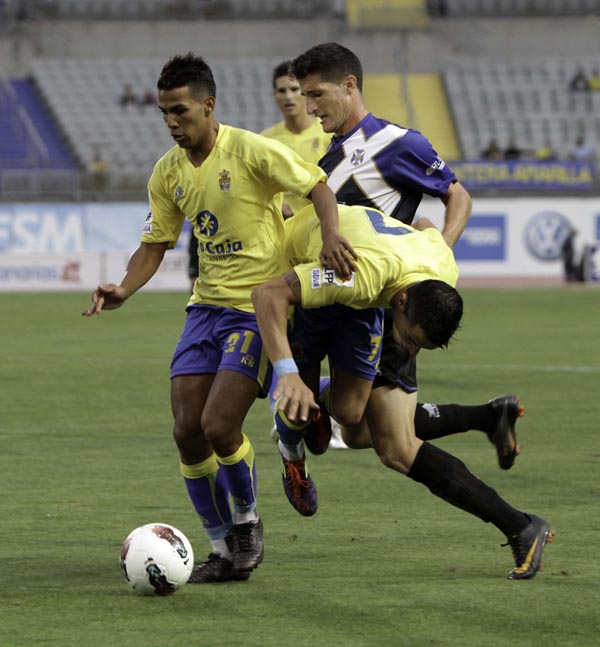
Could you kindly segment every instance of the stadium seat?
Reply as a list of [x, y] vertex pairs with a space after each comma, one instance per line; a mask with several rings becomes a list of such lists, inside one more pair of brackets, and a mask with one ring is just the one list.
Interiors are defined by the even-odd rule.
[[[130, 83], [136, 95], [140, 97], [149, 90], [154, 91], [163, 60], [109, 59], [80, 60], [56, 59], [51, 60], [36, 60], [33, 65], [33, 76], [42, 95], [82, 164], [87, 168], [99, 147], [105, 161], [118, 168], [132, 168], [149, 173], [157, 159], [173, 145], [157, 109], [152, 106], [121, 106], [119, 100], [125, 85]], [[217, 85], [217, 115], [219, 120], [230, 125], [242, 127], [259, 132], [281, 119], [272, 97], [271, 73], [279, 60], [257, 59], [249, 61], [210, 61]], [[77, 95], [77, 102], [71, 99]]]

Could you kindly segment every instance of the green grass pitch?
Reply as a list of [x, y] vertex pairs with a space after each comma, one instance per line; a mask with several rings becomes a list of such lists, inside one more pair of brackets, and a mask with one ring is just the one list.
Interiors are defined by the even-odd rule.
[[70, 646], [308, 646], [510, 647], [546, 644], [581, 647], [598, 643], [600, 611], [600, 290], [588, 287], [511, 290], [463, 289], [466, 307], [463, 325], [450, 349], [420, 354], [420, 401], [475, 404], [506, 392], [520, 394], [527, 413], [517, 426], [522, 453], [511, 471], [502, 472], [486, 435], [475, 431], [438, 442], [517, 507], [549, 519], [557, 535], [544, 553], [545, 571], [531, 581], [515, 582], [505, 579], [513, 561], [499, 531], [432, 496], [425, 488], [381, 466], [372, 451], [331, 451], [310, 461], [311, 472], [319, 488], [320, 508], [315, 518], [301, 518], [288, 503], [282, 490], [278, 454], [268, 435], [272, 423], [266, 402], [256, 403], [245, 426], [256, 450], [259, 478], [259, 508], [265, 524], [266, 559], [248, 582], [186, 587], [169, 598], [143, 598], [130, 593], [118, 569], [119, 545], [134, 526], [162, 520], [186, 532], [199, 560], [209, 548], [184, 490], [171, 433], [168, 364], [184, 320], [185, 294], [140, 293], [121, 310], [87, 320], [79, 315], [89, 301], [85, 294], [0, 294], [2, 354], [0, 366], [1, 497], [0, 502], [0, 643], [1, 647]]

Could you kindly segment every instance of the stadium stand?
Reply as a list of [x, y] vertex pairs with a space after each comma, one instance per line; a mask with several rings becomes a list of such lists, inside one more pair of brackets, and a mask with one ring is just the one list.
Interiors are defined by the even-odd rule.
[[428, 11], [435, 16], [462, 17], [515, 17], [538, 16], [596, 15], [600, 13], [600, 6], [597, 0], [428, 0]]
[[495, 139], [504, 148], [512, 138], [528, 151], [542, 147], [545, 141], [550, 141], [556, 151], [564, 151], [582, 134], [598, 148], [600, 144], [600, 92], [569, 92], [569, 81], [578, 69], [582, 68], [590, 74], [600, 67], [600, 57], [574, 58], [529, 57], [504, 60], [485, 58], [464, 57], [453, 60], [444, 73], [445, 85], [464, 156], [470, 159], [477, 158], [491, 139]]
[[[104, 160], [124, 174], [147, 176], [157, 159], [174, 144], [155, 106], [121, 106], [119, 99], [125, 85], [130, 84], [136, 95], [141, 96], [148, 90], [154, 90], [164, 60], [108, 59], [80, 60], [69, 59], [35, 60], [33, 67], [33, 77], [62, 131], [69, 140], [82, 166], [89, 168], [99, 147]], [[276, 122], [279, 118], [276, 106], [272, 100], [271, 71], [279, 60], [255, 59], [251, 61], [220, 61], [212, 63], [217, 87], [217, 116], [220, 121], [257, 132]]]
[[13, 0], [13, 4], [18, 4], [21, 15], [30, 19], [87, 20], [93, 19], [116, 20], [188, 19], [192, 18], [213, 19], [264, 19], [285, 18], [308, 19], [319, 17], [329, 17], [342, 16], [344, 12], [344, 2], [339, 0], [269, 0], [45, 0], [41, 2], [34, 0]]
[[348, 24], [352, 27], [366, 29], [415, 29], [427, 27], [429, 23], [429, 17], [425, 0], [346, 0], [346, 13]]

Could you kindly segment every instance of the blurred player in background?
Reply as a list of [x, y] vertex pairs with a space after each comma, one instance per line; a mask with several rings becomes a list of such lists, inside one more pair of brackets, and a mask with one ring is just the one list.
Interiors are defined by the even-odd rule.
[[327, 186], [325, 173], [279, 144], [253, 133], [217, 123], [214, 116], [216, 88], [211, 69], [202, 58], [190, 54], [169, 59], [158, 80], [158, 105], [175, 144], [157, 163], [148, 184], [151, 211], [144, 226], [141, 244], [131, 257], [121, 284], [100, 285], [92, 295], [93, 305], [82, 314], [88, 316], [120, 307], [156, 273], [167, 249], [174, 248], [186, 218], [191, 221], [199, 248], [199, 276], [187, 307], [187, 319], [171, 363], [171, 401], [174, 420], [174, 438], [180, 453], [180, 467], [188, 493], [213, 547], [209, 559], [195, 568], [189, 582], [206, 583], [247, 578], [263, 559], [263, 526], [257, 510], [257, 479], [254, 450], [242, 427], [246, 414], [256, 398], [266, 396], [272, 375], [261, 341], [250, 297], [253, 287], [282, 272], [283, 218], [281, 212], [281, 192], [290, 191], [311, 199], [322, 222], [323, 240], [322, 259], [347, 277], [353, 269], [352, 250], [337, 233], [338, 212], [335, 197]]
[[[362, 94], [362, 65], [354, 53], [335, 42], [314, 46], [292, 62], [290, 71], [299, 82], [309, 113], [319, 119], [324, 130], [334, 135], [329, 149], [318, 164], [327, 172], [329, 184], [340, 204], [370, 206], [407, 224], [412, 222], [424, 193], [439, 198], [446, 207], [442, 234], [449, 247], [454, 246], [470, 217], [471, 197], [422, 133], [378, 119], [367, 109]], [[516, 397], [508, 394], [477, 406], [417, 404], [415, 414], [416, 436], [422, 440], [429, 440], [473, 429], [484, 431], [496, 448], [500, 465], [504, 470], [511, 467], [518, 452], [514, 429], [516, 419], [523, 414]], [[369, 423], [387, 426], [407, 394], [417, 394], [416, 356], [411, 356], [393, 340], [391, 315], [387, 311], [379, 374], [374, 381], [370, 404], [378, 416], [372, 416]], [[300, 489], [308, 487], [305, 459], [302, 452], [297, 452], [298, 429], [291, 429], [276, 415], [276, 421], [285, 473], [289, 483], [300, 484]], [[314, 453], [324, 453], [328, 443], [329, 426], [312, 421], [303, 435], [306, 446]], [[355, 428], [343, 430], [344, 442], [354, 448], [371, 447], [371, 430], [363, 422]], [[424, 471], [437, 468], [428, 444], [423, 444], [418, 464]], [[325, 411], [329, 394], [327, 387], [319, 394]]]
[[[273, 70], [273, 95], [276, 103], [283, 117], [282, 121], [265, 130], [261, 134], [266, 137], [276, 140], [284, 144], [297, 153], [304, 160], [317, 164], [326, 151], [331, 139], [331, 135], [324, 132], [318, 120], [314, 116], [307, 113], [305, 100], [301, 93], [298, 81], [289, 74], [289, 67], [292, 61], [284, 61]], [[283, 212], [284, 218], [290, 217], [296, 212], [308, 205], [308, 201], [290, 193], [285, 193], [283, 203]]]

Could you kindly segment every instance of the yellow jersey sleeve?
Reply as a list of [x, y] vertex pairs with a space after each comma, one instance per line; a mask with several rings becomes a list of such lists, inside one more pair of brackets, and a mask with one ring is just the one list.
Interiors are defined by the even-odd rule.
[[168, 249], [174, 248], [181, 232], [185, 218], [183, 214], [174, 202], [168, 191], [168, 181], [165, 176], [169, 174], [170, 161], [164, 157], [155, 167], [148, 183], [148, 191], [150, 210], [145, 222], [142, 235], [142, 242], [154, 243], [163, 242], [169, 242]]

